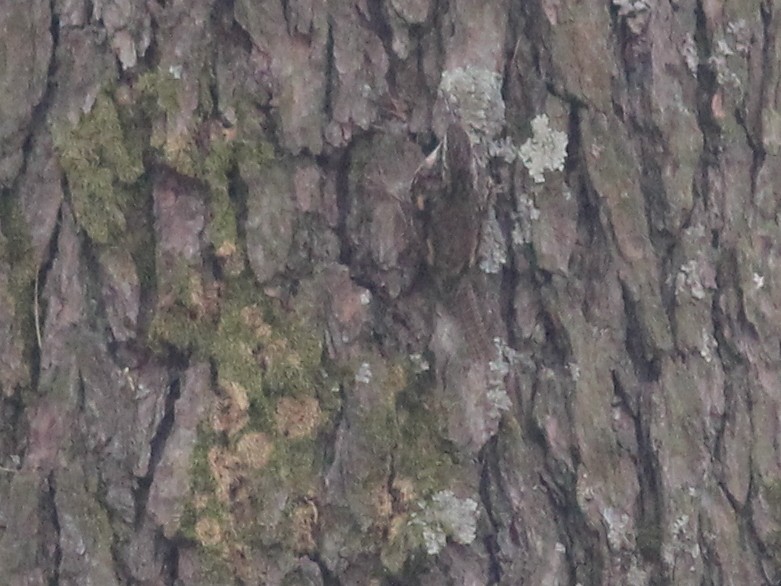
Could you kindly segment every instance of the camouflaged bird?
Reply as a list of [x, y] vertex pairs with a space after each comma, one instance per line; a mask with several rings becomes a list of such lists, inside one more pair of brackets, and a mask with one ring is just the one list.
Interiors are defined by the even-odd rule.
[[447, 129], [445, 139], [419, 168], [412, 183], [412, 195], [422, 217], [427, 249], [426, 260], [436, 284], [445, 292], [452, 289], [459, 278], [474, 264], [485, 207], [485, 198], [478, 186], [478, 173], [469, 135], [459, 124], [453, 123]]
[[423, 226], [427, 248], [426, 260], [438, 294], [439, 308], [455, 317], [461, 325], [469, 355], [473, 360], [488, 361], [493, 347], [473, 281], [475, 276], [468, 271], [474, 263], [487, 204], [486, 189], [482, 189], [475, 155], [469, 135], [459, 124], [453, 123], [448, 127], [444, 141], [426, 160], [418, 170], [412, 184], [412, 194], [423, 219]]

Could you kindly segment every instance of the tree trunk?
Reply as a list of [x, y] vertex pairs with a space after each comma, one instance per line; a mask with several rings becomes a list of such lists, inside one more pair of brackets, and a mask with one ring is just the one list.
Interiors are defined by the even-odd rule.
[[549, 585], [778, 584], [781, 579], [781, 209], [780, 3], [769, 0], [628, 1], [511, 0], [1, 0], [0, 165], [0, 585]]

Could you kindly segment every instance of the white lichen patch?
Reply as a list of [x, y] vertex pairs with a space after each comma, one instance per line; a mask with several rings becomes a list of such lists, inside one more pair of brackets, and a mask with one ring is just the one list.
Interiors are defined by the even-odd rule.
[[752, 40], [752, 33], [745, 19], [738, 19], [727, 24], [727, 33], [733, 43], [738, 54], [742, 56], [746, 56], [748, 55]]
[[602, 515], [607, 531], [607, 537], [611, 550], [615, 552], [625, 549], [631, 549], [634, 538], [629, 515], [612, 507], [608, 507], [602, 511]]
[[511, 163], [518, 157], [518, 149], [509, 137], [502, 138], [492, 141], [488, 144], [488, 153], [489, 157], [503, 159], [506, 163]]
[[686, 529], [688, 525], [689, 521], [689, 515], [684, 514], [676, 518], [673, 523], [671, 528], [672, 535], [677, 539], [681, 539], [685, 538], [686, 534]]
[[507, 261], [506, 242], [493, 208], [483, 225], [483, 229], [481, 233], [481, 240], [479, 248], [480, 254], [479, 266], [482, 271], [489, 274], [496, 274], [500, 272]]
[[445, 546], [448, 538], [460, 544], [467, 545], [473, 542], [476, 536], [477, 513], [478, 505], [476, 501], [470, 498], [459, 499], [451, 490], [443, 490], [434, 494], [432, 498], [419, 504], [420, 511], [411, 515], [410, 525], [419, 530], [426, 552], [430, 555], [438, 554]]
[[518, 153], [522, 163], [524, 164], [533, 180], [537, 183], [543, 183], [545, 179], [544, 175], [545, 171], [563, 171], [567, 152], [568, 138], [566, 133], [550, 128], [548, 116], [543, 114], [534, 118], [531, 123], [533, 135], [521, 146]]
[[535, 205], [531, 198], [525, 195], [521, 195], [517, 197], [517, 212], [513, 214], [513, 226], [511, 236], [513, 244], [520, 246], [528, 243], [532, 241], [532, 223], [539, 219], [541, 212]]
[[699, 57], [696, 42], [693, 35], [690, 33], [685, 36], [681, 49], [681, 53], [688, 69], [693, 76], [697, 78], [699, 63]]
[[170, 65], [168, 71], [172, 78], [179, 81], [182, 77], [183, 71], [183, 67], [180, 65]]
[[493, 389], [489, 389], [486, 394], [486, 398], [488, 402], [489, 409], [487, 414], [490, 419], [497, 420], [501, 416], [501, 412], [507, 411], [511, 408], [512, 404], [511, 400], [507, 392], [504, 388], [495, 388]]
[[501, 132], [505, 122], [505, 105], [501, 94], [502, 76], [489, 69], [469, 66], [443, 71], [438, 91], [439, 96], [452, 119], [461, 123], [473, 139], [478, 142], [489, 141]]
[[355, 381], [359, 383], [367, 384], [371, 382], [373, 374], [370, 365], [365, 362], [360, 365], [358, 370], [355, 375]]
[[650, 4], [648, 0], [613, 0], [613, 5], [617, 7], [619, 16], [626, 17], [650, 10]]
[[495, 351], [495, 358], [489, 364], [489, 370], [495, 376], [491, 380], [492, 385], [503, 384], [504, 378], [510, 371], [510, 367], [516, 362], [517, 356], [517, 351], [506, 344], [501, 338], [495, 337], [493, 340]]
[[633, 34], [639, 34], [643, 31], [647, 24], [650, 16], [651, 4], [651, 0], [613, 0], [613, 5], [617, 7], [619, 17], [624, 18], [629, 28]]
[[495, 358], [489, 362], [488, 375], [488, 389], [486, 394], [486, 398], [489, 404], [488, 416], [492, 419], [496, 420], [501, 416], [501, 412], [509, 410], [512, 404], [505, 385], [505, 378], [509, 374], [511, 367], [515, 362], [517, 357], [517, 352], [512, 348], [507, 345], [504, 341], [497, 337], [493, 340], [495, 348]]
[[430, 365], [428, 361], [424, 358], [422, 354], [418, 353], [414, 353], [409, 356], [413, 371], [416, 374], [421, 374], [430, 370]]
[[662, 548], [662, 558], [665, 564], [671, 568], [682, 562], [688, 565], [690, 571], [696, 571], [696, 566], [692, 563], [700, 558], [701, 553], [697, 538], [696, 530], [696, 522], [686, 514], [681, 514], [673, 520], [669, 527], [670, 534], [672, 539], [665, 542]]
[[712, 53], [707, 62], [716, 75], [717, 82], [720, 86], [725, 87], [739, 88], [741, 84], [739, 77], [731, 70], [728, 63], [728, 59], [736, 54], [726, 39], [718, 39], [715, 43]]
[[681, 266], [676, 277], [676, 294], [680, 294], [688, 292], [695, 300], [702, 300], [706, 295], [705, 289], [701, 281], [699, 270], [699, 266], [696, 260], [691, 260]]
[[718, 344], [714, 337], [710, 333], [707, 328], [702, 328], [702, 340], [700, 348], [700, 356], [708, 363], [712, 362], [714, 355], [718, 348]]

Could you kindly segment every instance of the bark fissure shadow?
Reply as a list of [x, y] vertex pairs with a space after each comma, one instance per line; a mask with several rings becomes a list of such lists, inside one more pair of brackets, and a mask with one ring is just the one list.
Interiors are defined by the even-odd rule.
[[50, 272], [57, 257], [59, 239], [63, 216], [63, 205], [61, 204], [57, 214], [55, 225], [47, 247], [47, 251], [38, 269], [36, 276], [34, 298], [34, 326], [36, 331], [37, 343], [33, 348], [30, 374], [31, 378], [31, 388], [37, 390], [41, 373], [41, 357], [43, 338], [43, 327], [45, 323], [48, 311], [48, 302], [43, 296]]
[[177, 377], [169, 383], [165, 400], [164, 414], [159, 423], [156, 431], [150, 442], [150, 454], [148, 470], [145, 476], [137, 479], [137, 485], [134, 492], [136, 510], [135, 515], [136, 527], [140, 527], [146, 516], [146, 507], [150, 489], [156, 469], [163, 455], [167, 441], [174, 429], [175, 417], [175, 405], [181, 394], [180, 385], [182, 381]]
[[[46, 487], [41, 496], [41, 511], [47, 513], [54, 532], [51, 555], [52, 566], [49, 581], [49, 586], [59, 586], [60, 568], [62, 561], [62, 553], [60, 543], [61, 527], [56, 502], [56, 483], [55, 472], [50, 472], [46, 479]], [[42, 548], [46, 548], [47, 544], [44, 540], [40, 545]], [[45, 558], [46, 554], [42, 552], [42, 558]]]
[[577, 477], [574, 473], [568, 474], [569, 478], [564, 482], [556, 479], [556, 473], [551, 469], [551, 457], [546, 453], [545, 463], [546, 473], [541, 474], [540, 480], [551, 503], [551, 507], [558, 513], [555, 518], [560, 540], [565, 547], [565, 555], [569, 571], [570, 583], [592, 586], [601, 586], [603, 582], [605, 560], [599, 548], [599, 533], [588, 526], [587, 520], [577, 503], [576, 486]]
[[494, 435], [486, 445], [482, 447], [478, 456], [478, 461], [481, 465], [479, 492], [481, 502], [485, 511], [492, 531], [483, 537], [483, 544], [489, 556], [488, 576], [490, 581], [488, 584], [492, 585], [501, 583], [503, 573], [500, 559], [501, 549], [498, 542], [498, 536], [501, 526], [493, 509], [493, 500], [491, 496], [491, 485], [495, 478], [500, 477], [497, 473], [498, 459], [496, 446], [498, 441]]
[[659, 350], [652, 348], [647, 338], [647, 334], [640, 321], [638, 302], [634, 298], [625, 282], [621, 281], [621, 285], [625, 320], [625, 346], [635, 372], [639, 380], [651, 383], [658, 382], [661, 375], [661, 368]]

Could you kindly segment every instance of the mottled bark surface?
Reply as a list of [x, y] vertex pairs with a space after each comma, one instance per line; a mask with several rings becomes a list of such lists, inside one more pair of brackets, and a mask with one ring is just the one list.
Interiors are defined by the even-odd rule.
[[492, 0], [0, 0], [0, 532], [0, 585], [426, 585], [779, 584], [781, 568], [781, 4], [770, 0]]

